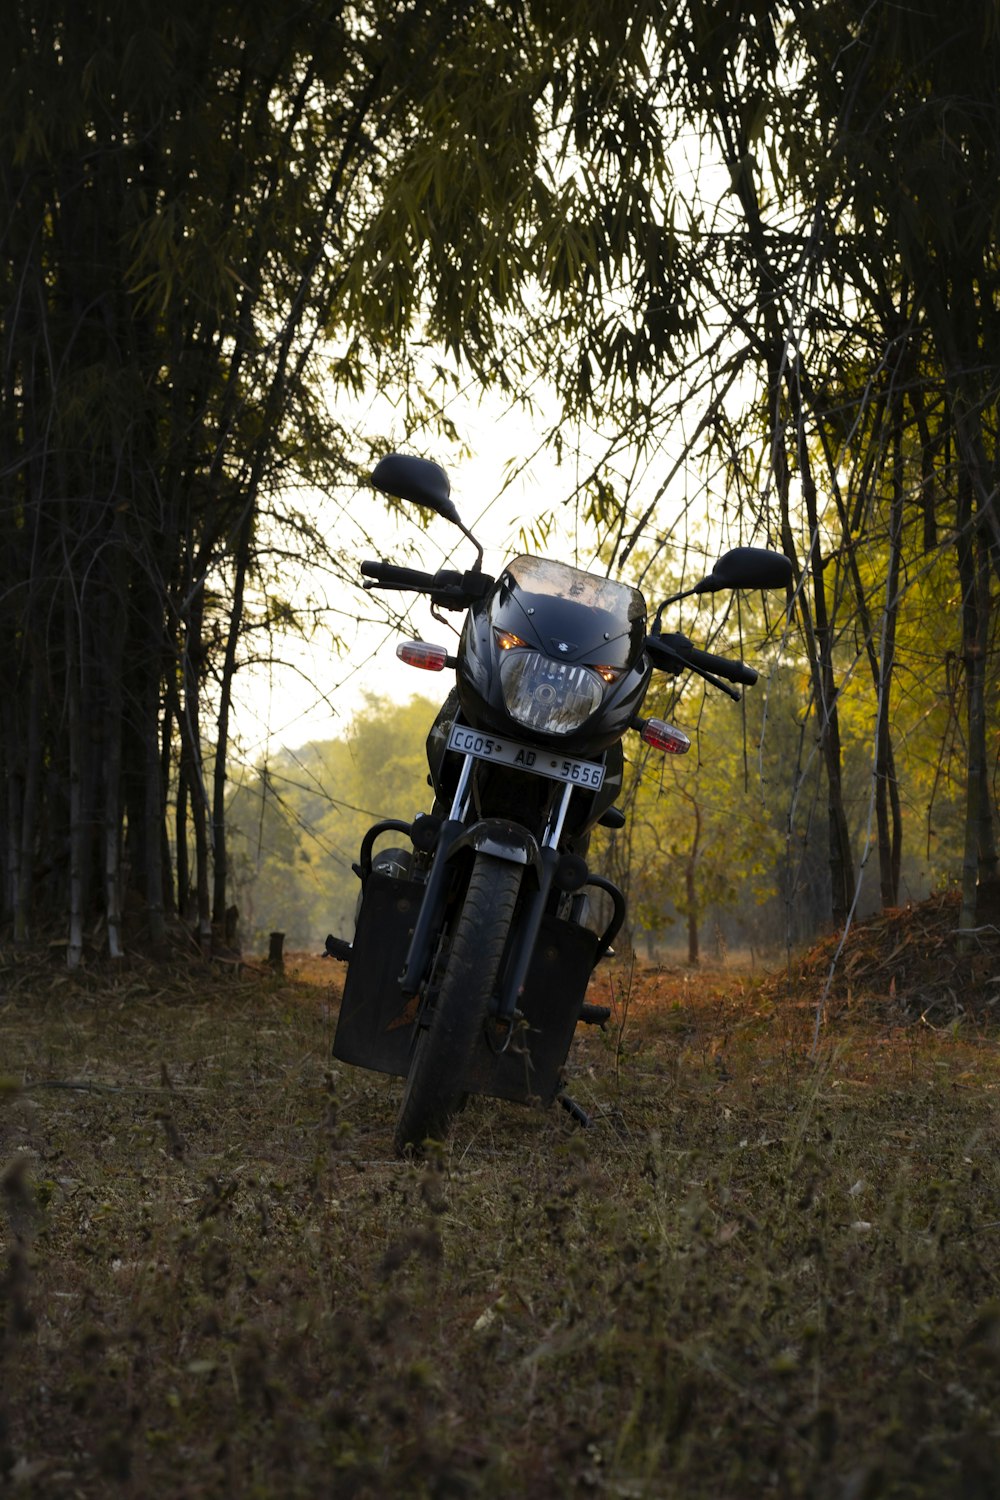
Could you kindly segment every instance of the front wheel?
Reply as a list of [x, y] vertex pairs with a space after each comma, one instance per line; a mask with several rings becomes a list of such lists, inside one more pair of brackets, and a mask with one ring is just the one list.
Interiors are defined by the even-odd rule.
[[444, 1139], [451, 1118], [463, 1101], [463, 1077], [486, 1018], [497, 981], [524, 868], [482, 853], [476, 856], [462, 908], [455, 925], [437, 998], [417, 1038], [394, 1134], [394, 1145], [401, 1154], [420, 1148], [426, 1139]]

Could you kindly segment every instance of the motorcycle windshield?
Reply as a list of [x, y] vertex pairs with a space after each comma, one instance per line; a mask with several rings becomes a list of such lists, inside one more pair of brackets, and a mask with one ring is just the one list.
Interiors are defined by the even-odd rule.
[[641, 592], [631, 586], [551, 560], [520, 555], [507, 565], [494, 594], [490, 611], [494, 627], [510, 631], [549, 655], [569, 661], [620, 668], [631, 665], [641, 652], [645, 636], [646, 606]]

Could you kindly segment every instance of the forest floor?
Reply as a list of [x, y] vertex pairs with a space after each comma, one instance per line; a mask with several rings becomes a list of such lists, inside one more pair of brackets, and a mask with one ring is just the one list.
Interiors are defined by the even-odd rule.
[[942, 900], [860, 925], [828, 977], [837, 944], [822, 944], [777, 974], [642, 967], [602, 972], [591, 998], [613, 1006], [612, 1022], [573, 1044], [571, 1091], [595, 1122], [583, 1132], [566, 1116], [474, 1099], [456, 1121], [450, 1144], [426, 1164], [396, 1161], [390, 1145], [400, 1083], [330, 1062], [339, 985], [330, 965], [302, 958], [278, 978], [263, 969], [164, 973], [134, 961], [124, 973], [69, 975], [7, 956], [0, 971], [0, 1484], [23, 1496], [494, 1497], [808, 1497], [812, 1500], [996, 1496], [1000, 1461], [1000, 1070], [993, 1002], [1000, 996], [1000, 939], [978, 933], [970, 956], [954, 952], [955, 912]]

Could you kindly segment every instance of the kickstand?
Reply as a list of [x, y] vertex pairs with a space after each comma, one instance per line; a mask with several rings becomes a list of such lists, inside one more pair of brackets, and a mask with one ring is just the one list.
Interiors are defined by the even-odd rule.
[[565, 1093], [561, 1093], [557, 1097], [559, 1103], [579, 1126], [583, 1129], [591, 1129], [593, 1123], [591, 1118], [584, 1109]]

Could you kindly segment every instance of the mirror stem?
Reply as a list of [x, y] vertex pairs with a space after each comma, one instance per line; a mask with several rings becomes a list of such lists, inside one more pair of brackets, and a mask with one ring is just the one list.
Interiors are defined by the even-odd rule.
[[484, 556], [484, 548], [478, 541], [474, 535], [457, 517], [455, 523], [466, 537], [470, 540], [477, 551], [477, 560], [470, 571], [479, 573], [482, 569], [482, 565]]
[[661, 620], [663, 612], [668, 606], [693, 595], [708, 591], [705, 586], [706, 580], [702, 580], [698, 584], [691, 588], [669, 597], [661, 603], [657, 610], [650, 634], [657, 635], [661, 633]]

